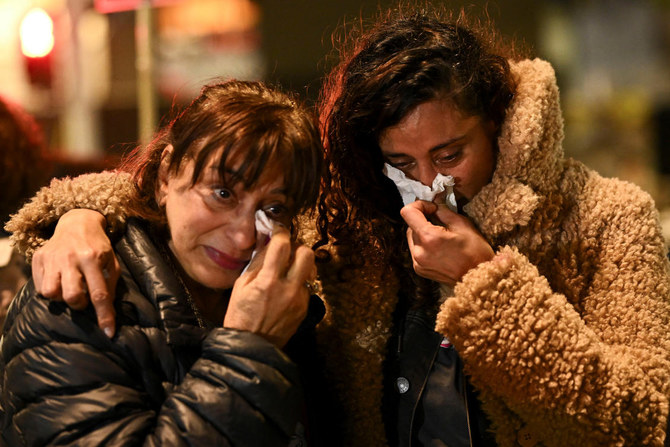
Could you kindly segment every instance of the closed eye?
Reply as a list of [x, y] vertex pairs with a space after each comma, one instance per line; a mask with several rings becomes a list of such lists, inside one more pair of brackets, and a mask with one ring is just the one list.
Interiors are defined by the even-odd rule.
[[438, 156], [439, 157], [434, 158], [434, 162], [439, 165], [452, 163], [458, 159], [462, 153], [461, 149], [456, 151], [448, 153], [443, 153]]
[[405, 170], [411, 169], [414, 165], [415, 164], [414, 160], [387, 160], [388, 163], [395, 168], [399, 169], [404, 171]]

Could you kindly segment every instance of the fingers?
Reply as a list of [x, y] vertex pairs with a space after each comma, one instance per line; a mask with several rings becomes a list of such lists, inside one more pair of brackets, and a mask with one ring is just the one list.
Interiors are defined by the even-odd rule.
[[61, 281], [60, 271], [57, 269], [47, 268], [46, 264], [47, 262], [44, 255], [42, 249], [38, 249], [34, 254], [31, 268], [36, 291], [40, 294], [50, 299], [59, 301], [62, 300]]
[[94, 308], [99, 326], [110, 337], [114, 335], [115, 315], [113, 304], [115, 288], [120, 274], [120, 267], [104, 230], [94, 222], [92, 227], [72, 221], [58, 232], [37, 251], [33, 257], [32, 270], [36, 291], [45, 297], [54, 300], [63, 301], [72, 309], [81, 310], [87, 307], [90, 301]]
[[294, 261], [288, 271], [286, 276], [288, 280], [295, 281], [301, 284], [307, 281], [313, 281], [316, 277], [315, 257], [314, 252], [309, 248], [302, 245], [296, 248]]
[[[224, 327], [254, 332], [264, 337], [281, 349], [296, 331], [307, 313], [310, 293], [305, 285], [306, 279], [315, 277], [314, 253], [308, 248], [291, 241], [289, 230], [275, 226], [270, 243], [256, 255], [250, 269], [237, 280], [232, 291], [228, 308], [223, 323]], [[256, 266], [256, 258], [262, 258], [261, 266]]]
[[94, 306], [99, 326], [110, 339], [115, 335], [115, 312], [113, 304], [113, 298], [100, 296], [100, 300], [96, 295], [91, 295], [91, 301]]
[[78, 310], [83, 310], [88, 304], [88, 299], [86, 287], [81, 274], [78, 268], [66, 268], [60, 274], [62, 293], [62, 300], [66, 302], [69, 307]]
[[88, 284], [90, 300], [95, 310], [99, 326], [110, 339], [114, 335], [115, 329], [114, 291], [120, 274], [120, 269], [116, 257], [112, 256], [111, 260], [105, 266], [102, 270], [97, 266], [83, 270], [86, 283]]
[[446, 204], [436, 204], [432, 202], [418, 200], [403, 207], [400, 212], [402, 217], [411, 228], [418, 230], [427, 224], [434, 224], [448, 227], [456, 222], [460, 222], [463, 216], [449, 209]]
[[401, 209], [401, 215], [408, 225], [406, 235], [414, 269], [420, 276], [422, 271], [421, 260], [426, 256], [426, 251], [424, 247], [426, 234], [433, 229], [433, 224], [428, 221], [426, 214], [430, 211], [431, 213], [436, 211], [436, 206], [431, 202], [417, 200], [407, 205]]
[[417, 230], [427, 225], [431, 225], [426, 216], [434, 213], [437, 207], [434, 203], [425, 201], [418, 200], [403, 207], [400, 211], [401, 217], [403, 218], [410, 228]]
[[316, 279], [316, 268], [314, 262], [314, 254], [312, 250], [304, 246], [292, 242], [290, 232], [283, 225], [275, 225], [273, 229], [273, 235], [268, 245], [254, 257], [253, 266], [260, 265], [257, 274], [250, 278], [257, 277], [262, 280], [271, 281], [278, 279], [284, 279], [301, 286], [308, 280]]
[[467, 272], [481, 263], [489, 260], [495, 255], [490, 245], [467, 217], [449, 210], [447, 206], [437, 205], [426, 202], [415, 202], [408, 205], [401, 210], [402, 216], [408, 224], [407, 235], [408, 246], [411, 254], [414, 271], [421, 276], [438, 282], [452, 285], [459, 281]]
[[261, 269], [258, 274], [259, 279], [263, 277], [272, 280], [284, 276], [291, 256], [291, 246], [290, 233], [284, 228], [280, 228], [272, 237], [265, 251]]
[[40, 250], [38, 249], [34, 254], [32, 260], [31, 267], [31, 271], [34, 284], [37, 292], [42, 294], [44, 280], [43, 276], [44, 274], [44, 270], [41, 264]]
[[438, 256], [435, 255], [434, 250], [430, 243], [427, 243], [426, 238], [422, 239], [419, 235], [410, 228], [407, 228], [407, 236], [408, 244], [412, 260], [412, 265], [413, 269], [419, 276], [430, 279], [453, 286], [456, 282], [450, 273], [442, 271], [437, 276], [435, 273], [435, 267], [433, 263]]
[[468, 220], [465, 216], [461, 215], [456, 212], [452, 211], [446, 204], [437, 205], [436, 210], [433, 215], [437, 219], [438, 223], [444, 226], [451, 228], [456, 226], [460, 226], [463, 222]]
[[[408, 225], [407, 236], [410, 250], [415, 254], [415, 247], [419, 248], [425, 244], [433, 243], [435, 238], [444, 237], [446, 225], [441, 222], [432, 223], [431, 219], [434, 220], [434, 214], [437, 210], [437, 206], [431, 202], [417, 201], [412, 204], [407, 205], [401, 209], [401, 215]], [[426, 214], [430, 212], [428, 216]]]
[[422, 262], [429, 254], [424, 245], [420, 237], [412, 228], [407, 228], [407, 235], [408, 245], [412, 259], [413, 263], [413, 267], [416, 272], [420, 274]]

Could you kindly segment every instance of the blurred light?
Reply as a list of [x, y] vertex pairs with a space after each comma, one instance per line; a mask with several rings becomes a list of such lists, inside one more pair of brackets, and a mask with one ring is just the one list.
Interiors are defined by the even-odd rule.
[[24, 17], [20, 25], [20, 34], [22, 51], [25, 56], [34, 58], [43, 57], [49, 54], [54, 46], [53, 22], [50, 16], [42, 8], [32, 8]]
[[252, 0], [200, 0], [184, 2], [174, 2], [174, 5], [158, 9], [158, 28], [171, 36], [177, 35], [184, 36], [200, 36], [248, 31], [257, 27], [260, 20], [260, 7]]

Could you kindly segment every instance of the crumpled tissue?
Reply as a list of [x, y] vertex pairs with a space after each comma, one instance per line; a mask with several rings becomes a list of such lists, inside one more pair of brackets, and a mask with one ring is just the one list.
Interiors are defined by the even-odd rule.
[[433, 182], [431, 187], [422, 184], [421, 182], [407, 178], [404, 172], [386, 163], [385, 162], [383, 171], [386, 176], [394, 182], [401, 195], [404, 205], [420, 200], [432, 201], [436, 195], [446, 190], [447, 192], [445, 199], [446, 204], [450, 210], [457, 212], [457, 207], [455, 195], [453, 191], [453, 187], [455, 183], [453, 177], [449, 175], [437, 174]]
[[271, 237], [273, 229], [274, 221], [268, 217], [266, 213], [262, 210], [257, 210], [255, 214], [255, 224], [257, 233]]
[[[266, 236], [270, 239], [272, 236], [274, 221], [268, 217], [266, 213], [260, 209], [255, 212], [255, 226], [257, 234], [257, 237], [261, 237]], [[245, 267], [242, 272], [242, 273], [246, 272], [249, 266], [256, 255], [258, 250], [254, 249], [251, 256], [249, 263]]]

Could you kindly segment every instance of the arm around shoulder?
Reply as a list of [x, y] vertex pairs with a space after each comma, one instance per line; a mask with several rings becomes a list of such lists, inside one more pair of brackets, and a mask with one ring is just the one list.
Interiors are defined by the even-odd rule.
[[99, 212], [106, 217], [107, 228], [108, 232], [116, 232], [124, 227], [127, 214], [126, 204], [128, 198], [135, 187], [130, 175], [126, 173], [111, 171], [101, 173], [85, 174], [74, 178], [54, 179], [48, 187], [44, 187], [34, 196], [32, 200], [17, 212], [5, 226], [6, 230], [12, 233], [12, 240], [18, 250], [24, 254], [29, 260], [36, 249], [40, 247], [49, 237], [55, 223], [60, 217], [68, 211], [76, 208], [88, 208]]

